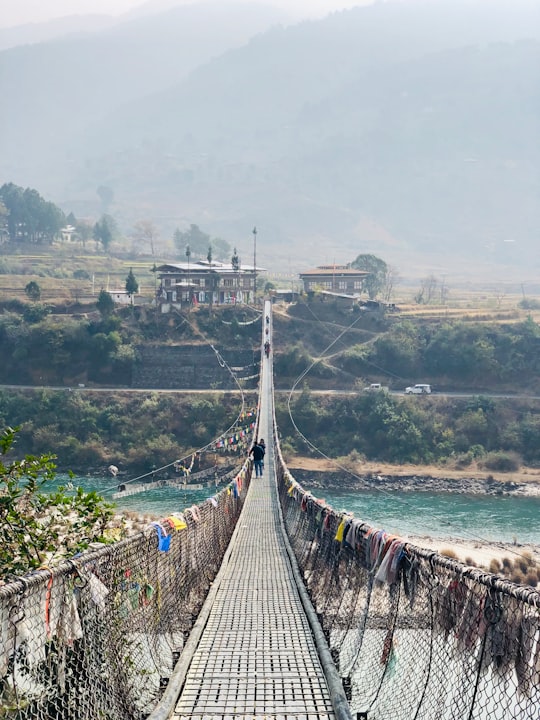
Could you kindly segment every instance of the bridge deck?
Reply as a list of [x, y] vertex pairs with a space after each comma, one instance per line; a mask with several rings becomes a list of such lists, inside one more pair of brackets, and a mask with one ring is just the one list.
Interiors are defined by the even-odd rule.
[[311, 720], [331, 720], [334, 716], [326, 679], [320, 663], [310, 626], [297, 589], [282, 533], [279, 504], [274, 474], [271, 411], [266, 402], [271, 381], [269, 367], [264, 368], [262, 378], [260, 437], [264, 437], [268, 445], [263, 478], [253, 478], [233, 541], [228, 563], [219, 574], [219, 584], [206, 626], [194, 655], [173, 716], [176, 720], [254, 719]]

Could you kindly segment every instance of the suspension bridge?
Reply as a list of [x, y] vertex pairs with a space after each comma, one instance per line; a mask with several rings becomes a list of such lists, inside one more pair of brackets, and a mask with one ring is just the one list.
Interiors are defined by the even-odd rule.
[[[140, 534], [0, 586], [0, 717], [22, 720], [166, 720], [346, 720], [538, 720], [540, 716], [540, 593], [410, 544], [344, 512], [338, 512], [303, 489], [288, 470], [281, 454], [273, 404], [272, 349], [261, 355], [259, 410], [253, 436], [267, 440], [263, 477], [254, 477], [251, 457], [247, 457], [224, 489], [204, 502], [152, 523]], [[272, 343], [270, 303], [265, 303], [261, 338]]]

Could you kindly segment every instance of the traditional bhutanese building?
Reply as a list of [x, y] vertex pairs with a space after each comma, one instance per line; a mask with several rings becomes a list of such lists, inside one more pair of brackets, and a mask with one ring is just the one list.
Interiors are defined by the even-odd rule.
[[164, 314], [174, 309], [199, 304], [216, 304], [254, 303], [256, 277], [265, 269], [256, 267], [198, 260], [194, 262], [161, 265], [156, 270], [159, 282], [157, 302]]
[[338, 265], [319, 266], [319, 267], [299, 273], [299, 277], [303, 282], [305, 292], [323, 291], [349, 295], [358, 295], [362, 292], [364, 280], [370, 273], [363, 270], [352, 269], [350, 266]]

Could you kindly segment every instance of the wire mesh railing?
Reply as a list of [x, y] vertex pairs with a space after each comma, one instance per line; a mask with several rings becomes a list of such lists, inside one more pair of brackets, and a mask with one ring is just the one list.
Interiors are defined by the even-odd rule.
[[159, 699], [217, 572], [240, 513], [251, 476], [251, 466], [247, 459], [234, 479], [224, 490], [200, 504], [150, 524], [139, 534], [64, 562], [55, 569], [43, 569], [0, 587], [0, 717], [22, 720], [135, 720], [146, 717]]
[[321, 622], [353, 712], [360, 719], [399, 720], [537, 720], [540, 716], [540, 593], [534, 588], [514, 584], [503, 578], [415, 546], [344, 513], [338, 512], [303, 489], [287, 470], [277, 446], [276, 453], [280, 499], [288, 534], [315, 608]]

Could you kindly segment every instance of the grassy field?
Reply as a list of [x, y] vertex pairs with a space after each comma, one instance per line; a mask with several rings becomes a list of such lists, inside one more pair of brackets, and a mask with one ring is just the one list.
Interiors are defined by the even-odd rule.
[[[155, 290], [155, 278], [151, 269], [154, 263], [152, 259], [121, 258], [85, 252], [78, 252], [76, 248], [61, 247], [53, 253], [33, 254], [0, 254], [0, 300], [17, 299], [26, 300], [25, 287], [31, 281], [37, 282], [41, 290], [41, 300], [48, 302], [65, 302], [79, 300], [90, 300], [97, 297], [102, 289], [113, 291], [124, 289], [129, 269], [132, 268], [139, 285], [139, 295], [153, 297]], [[156, 260], [156, 264], [161, 264], [162, 260]]]

